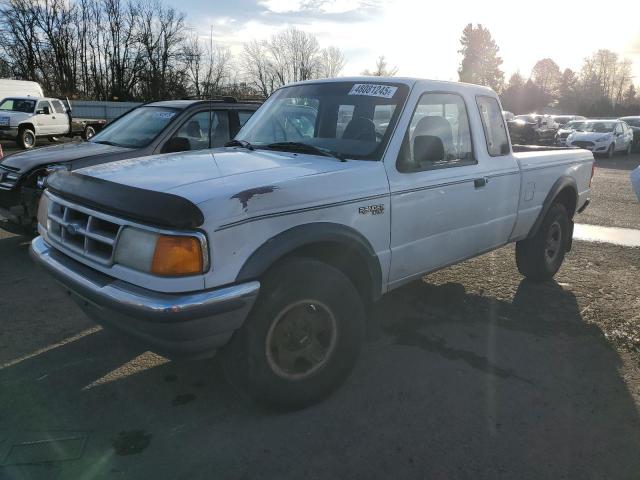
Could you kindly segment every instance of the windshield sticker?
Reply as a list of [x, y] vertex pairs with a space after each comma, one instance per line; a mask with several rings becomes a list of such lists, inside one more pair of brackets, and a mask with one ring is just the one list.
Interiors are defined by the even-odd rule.
[[156, 118], [165, 119], [171, 119], [174, 115], [175, 117], [175, 112], [158, 112], [155, 114]]
[[358, 95], [378, 97], [387, 98], [392, 98], [396, 91], [398, 87], [385, 85], [367, 84], [355, 84], [347, 95]]

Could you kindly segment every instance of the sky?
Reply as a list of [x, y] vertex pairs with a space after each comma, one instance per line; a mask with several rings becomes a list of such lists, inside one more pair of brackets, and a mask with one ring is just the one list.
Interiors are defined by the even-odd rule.
[[459, 40], [463, 28], [467, 23], [481, 24], [488, 28], [499, 47], [506, 79], [517, 70], [527, 78], [536, 61], [546, 57], [554, 59], [561, 68], [580, 69], [584, 59], [599, 48], [607, 48], [634, 62], [634, 83], [640, 86], [640, 1], [606, 2], [589, 0], [552, 2], [479, 0], [421, 1], [397, 0], [211, 0], [164, 0], [164, 2], [187, 14], [187, 21], [199, 35], [208, 40], [213, 26], [213, 41], [229, 46], [237, 54], [245, 41], [266, 39], [286, 26], [294, 26], [316, 35], [322, 47], [337, 46], [343, 51], [348, 62], [342, 75], [359, 75], [365, 68], [373, 69], [378, 56], [385, 55], [390, 65], [398, 67], [398, 75], [444, 80], [457, 80]]

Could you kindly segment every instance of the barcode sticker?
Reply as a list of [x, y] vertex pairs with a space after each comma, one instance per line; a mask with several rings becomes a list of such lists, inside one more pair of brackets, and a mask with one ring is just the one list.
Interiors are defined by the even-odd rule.
[[348, 95], [358, 95], [378, 97], [387, 98], [392, 98], [396, 91], [398, 87], [386, 85], [366, 84], [354, 84]]

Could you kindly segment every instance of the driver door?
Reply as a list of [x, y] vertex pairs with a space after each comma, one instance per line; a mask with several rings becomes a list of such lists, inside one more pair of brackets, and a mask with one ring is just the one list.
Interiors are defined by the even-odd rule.
[[51, 105], [48, 101], [39, 101], [36, 107], [36, 114], [34, 119], [37, 129], [36, 135], [50, 135], [55, 134], [55, 123], [54, 114]]

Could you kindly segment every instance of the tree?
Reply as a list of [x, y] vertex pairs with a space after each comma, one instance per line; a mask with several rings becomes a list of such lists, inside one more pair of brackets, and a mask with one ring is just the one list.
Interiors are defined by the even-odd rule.
[[322, 78], [332, 78], [336, 77], [340, 74], [346, 63], [343, 53], [337, 47], [330, 47], [323, 49], [320, 53], [318, 76]]
[[258, 42], [256, 39], [244, 44], [241, 59], [241, 65], [249, 84], [254, 86], [260, 93], [264, 97], [268, 97], [275, 88], [275, 75], [272, 69], [272, 63], [268, 57], [269, 51], [265, 42]]
[[556, 62], [549, 58], [544, 58], [535, 64], [532, 70], [531, 77], [535, 85], [537, 85], [550, 99], [556, 97], [558, 93], [558, 90], [562, 75], [559, 67]]
[[377, 58], [376, 64], [376, 68], [372, 71], [366, 70], [362, 72], [362, 75], [371, 76], [390, 77], [396, 75], [398, 71], [398, 67], [389, 67], [384, 55]]
[[464, 29], [460, 41], [462, 48], [457, 52], [463, 55], [460, 67], [458, 71], [460, 81], [470, 83], [488, 86], [499, 92], [504, 80], [504, 74], [500, 67], [503, 62], [501, 57], [498, 56], [499, 49], [496, 43], [492, 38], [490, 32], [479, 23], [476, 28], [470, 23]]

